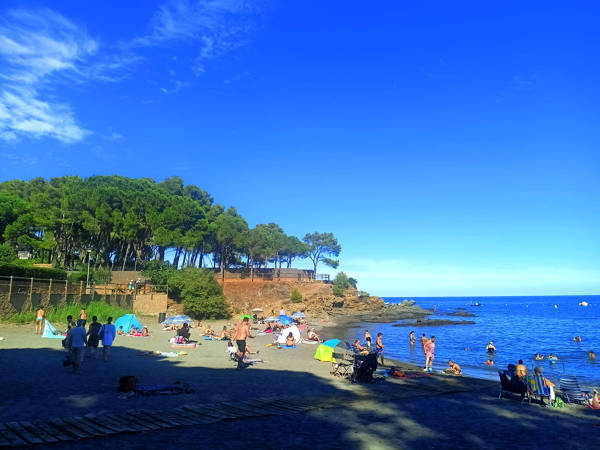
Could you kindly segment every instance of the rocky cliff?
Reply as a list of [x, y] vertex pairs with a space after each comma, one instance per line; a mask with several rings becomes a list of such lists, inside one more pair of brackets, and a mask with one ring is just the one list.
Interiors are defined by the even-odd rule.
[[[380, 297], [357, 297], [357, 291], [352, 289], [347, 291], [344, 297], [333, 296], [332, 285], [319, 282], [285, 281], [239, 280], [226, 280], [224, 287], [224, 292], [235, 314], [246, 313], [255, 308], [262, 308], [265, 315], [270, 315], [273, 310], [277, 315], [282, 307], [289, 313], [300, 311], [313, 318], [324, 318], [330, 316], [359, 316], [361, 320], [382, 322], [407, 318], [418, 318], [430, 313], [408, 303], [386, 307], [385, 303]], [[296, 288], [302, 295], [302, 301], [294, 304], [290, 299], [291, 293]]]

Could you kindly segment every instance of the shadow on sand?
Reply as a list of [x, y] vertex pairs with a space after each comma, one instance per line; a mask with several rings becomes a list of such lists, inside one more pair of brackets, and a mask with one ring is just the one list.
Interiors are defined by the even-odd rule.
[[[600, 432], [597, 412], [582, 408], [555, 409], [522, 404], [517, 400], [498, 400], [498, 385], [489, 381], [437, 376], [422, 377], [402, 381], [389, 379], [368, 385], [353, 385], [339, 380], [322, 378], [311, 373], [272, 369], [266, 365], [244, 369], [216, 369], [186, 366], [177, 358], [158, 359], [139, 355], [139, 351], [130, 348], [116, 347], [109, 363], [86, 359], [79, 376], [62, 367], [64, 352], [47, 348], [2, 350], [0, 354], [2, 395], [0, 422], [30, 421], [85, 415], [89, 413], [112, 414], [141, 409], [166, 410], [184, 405], [194, 405], [210, 409], [220, 402], [278, 397], [284, 402], [289, 398], [298, 399], [316, 408], [304, 413], [278, 413], [265, 417], [227, 419], [200, 426], [189, 426], [160, 431], [123, 434], [107, 437], [81, 440], [76, 444], [78, 449], [121, 446], [128, 449], [169, 448], [180, 445], [196, 447], [305, 448], [409, 448], [504, 447], [508, 444], [539, 448], [599, 448]], [[188, 383], [196, 391], [192, 394], [148, 397], [124, 397], [117, 391], [119, 376], [134, 375], [144, 384]], [[49, 447], [60, 448], [72, 445], [64, 443]]]

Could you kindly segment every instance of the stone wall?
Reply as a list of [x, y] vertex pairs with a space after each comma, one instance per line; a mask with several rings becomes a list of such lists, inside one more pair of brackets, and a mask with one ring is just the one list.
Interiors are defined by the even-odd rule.
[[156, 316], [160, 313], [167, 311], [167, 293], [156, 293], [138, 294], [136, 295], [133, 302], [133, 309], [134, 313], [144, 315], [151, 315]]

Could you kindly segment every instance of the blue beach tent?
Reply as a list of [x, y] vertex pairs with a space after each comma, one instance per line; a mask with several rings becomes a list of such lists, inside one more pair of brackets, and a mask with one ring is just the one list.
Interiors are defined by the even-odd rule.
[[131, 326], [135, 326], [133, 327], [140, 332], [142, 331], [142, 326], [140, 322], [136, 318], [135, 314], [127, 314], [120, 317], [114, 322], [114, 325], [117, 330], [123, 325], [123, 330], [126, 334], [131, 328]]
[[65, 336], [58, 332], [55, 328], [49, 321], [45, 319], [45, 321], [43, 333], [41, 337], [46, 338], [56, 338], [63, 339], [66, 337]]

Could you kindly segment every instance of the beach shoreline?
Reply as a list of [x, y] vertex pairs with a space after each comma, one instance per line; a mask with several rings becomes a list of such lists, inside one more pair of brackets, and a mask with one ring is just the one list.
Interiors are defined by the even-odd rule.
[[[292, 441], [302, 449], [314, 443], [314, 427], [326, 427], [330, 434], [322, 438], [319, 447], [338, 448], [342, 444], [349, 448], [370, 448], [376, 443], [380, 448], [443, 447], [450, 444], [472, 445], [482, 439], [491, 447], [500, 447], [507, 442], [506, 436], [486, 437], [476, 430], [490, 426], [500, 430], [520, 429], [531, 434], [523, 441], [537, 444], [574, 441], [576, 428], [594, 426], [598, 421], [592, 410], [571, 405], [559, 411], [534, 405], [523, 405], [517, 400], [498, 400], [499, 383], [475, 378], [423, 373], [422, 368], [397, 360], [386, 360], [386, 367], [394, 366], [408, 373], [407, 379], [386, 378], [373, 384], [353, 384], [330, 375], [331, 364], [314, 360], [316, 345], [299, 344], [296, 349], [279, 349], [269, 346], [273, 337], [259, 335], [249, 340], [250, 348], [266, 361], [239, 371], [228, 357], [224, 341], [199, 341], [199, 348], [187, 350], [187, 355], [170, 358], [154, 358], [141, 353], [157, 350], [165, 352], [174, 351], [167, 342], [172, 332], [162, 331], [155, 318], [140, 317], [140, 321], [150, 329], [152, 338], [117, 337], [111, 361], [106, 364], [97, 359], [85, 359], [79, 376], [62, 367], [63, 350], [59, 339], [45, 339], [33, 334], [33, 325], [0, 325], [0, 362], [4, 370], [0, 373], [0, 383], [7, 387], [0, 409], [0, 422], [50, 420], [56, 417], [82, 416], [89, 413], [106, 414], [128, 411], [164, 411], [188, 404], [210, 409], [242, 399], [247, 402], [262, 402], [264, 398], [293, 399], [311, 406], [310, 411], [291, 417], [277, 414], [266, 418], [246, 418], [243, 426], [255, 426], [270, 434], [270, 444], [279, 447]], [[143, 434], [152, 441], [149, 448], [159, 448], [186, 439], [200, 438], [205, 443], [231, 448], [236, 441], [222, 438], [233, 430], [227, 422], [217, 421], [201, 436], [191, 427]], [[190, 394], [143, 397], [125, 395], [117, 391], [119, 376], [137, 376], [140, 384], [151, 385], [179, 382], [190, 386], [195, 392]], [[339, 335], [346, 326], [343, 321], [314, 323], [324, 337]], [[100, 444], [109, 445], [114, 439], [134, 445], [140, 434], [101, 439]], [[548, 437], [553, 429], [564, 427], [569, 424], [557, 442]], [[526, 421], [538, 422], [541, 416], [545, 420], [532, 435]], [[307, 427], [289, 434], [289, 420]], [[469, 420], [460, 411], [468, 406], [477, 417]], [[210, 321], [211, 327], [216, 330], [231, 321]], [[77, 444], [90, 449], [99, 442], [82, 440]], [[247, 443], [251, 446], [261, 446], [258, 438], [250, 437]], [[199, 339], [199, 329], [193, 328], [191, 337]]]

